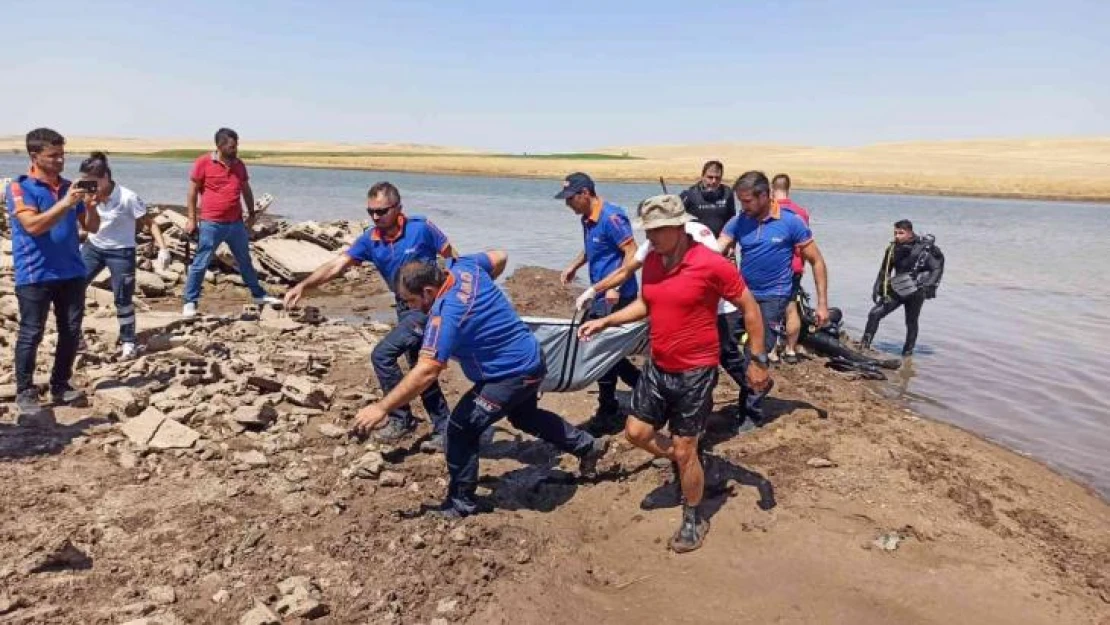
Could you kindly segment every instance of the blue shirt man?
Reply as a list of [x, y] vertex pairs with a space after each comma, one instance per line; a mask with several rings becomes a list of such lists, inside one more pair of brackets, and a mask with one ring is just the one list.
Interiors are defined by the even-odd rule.
[[446, 440], [446, 452], [450, 481], [447, 498], [441, 506], [428, 512], [439, 517], [458, 518], [479, 511], [476, 491], [478, 479], [479, 441], [483, 431], [505, 416], [514, 426], [580, 458], [581, 472], [592, 474], [608, 443], [572, 426], [557, 415], [538, 407], [538, 392], [547, 370], [538, 344], [495, 282], [507, 263], [507, 256], [499, 251], [463, 257], [449, 263], [446, 270], [432, 263], [414, 262], [403, 265], [398, 280], [398, 292], [410, 306], [430, 313], [420, 359], [403, 381], [379, 403], [360, 411], [355, 425], [359, 429], [374, 428], [385, 419], [387, 412], [406, 402], [438, 378], [451, 358], [457, 360], [474, 386], [463, 395], [450, 415]]
[[[406, 263], [418, 261], [435, 263], [438, 257], [451, 258], [455, 253], [446, 235], [430, 221], [423, 217], [404, 214], [399, 190], [389, 182], [381, 182], [372, 186], [368, 192], [367, 211], [375, 225], [363, 233], [351, 247], [332, 261], [323, 265], [285, 294], [285, 306], [295, 306], [307, 289], [320, 285], [343, 274], [350, 267], [365, 262], [373, 264], [391, 291], [397, 294], [396, 280], [399, 269]], [[388, 393], [402, 380], [403, 374], [396, 361], [404, 355], [411, 364], [415, 363], [422, 343], [427, 316], [425, 312], [408, 308], [401, 298], [397, 297], [398, 324], [373, 348], [371, 363], [383, 392]], [[433, 423], [433, 437], [421, 446], [427, 451], [442, 450], [442, 438], [450, 408], [438, 384], [431, 384], [422, 395], [422, 401]], [[415, 420], [407, 403], [396, 408], [391, 416], [389, 427], [377, 432], [375, 437], [386, 442], [395, 442], [415, 430]]]
[[16, 283], [15, 292], [19, 307], [19, 333], [15, 350], [16, 403], [21, 414], [34, 415], [40, 410], [38, 390], [33, 380], [38, 350], [44, 335], [49, 312], [53, 309], [57, 321], [58, 337], [50, 383], [51, 397], [56, 404], [72, 404], [83, 400], [85, 394], [69, 385], [79, 344], [84, 310], [84, 264], [79, 251], [78, 225], [93, 233], [99, 229], [99, 215], [93, 202], [86, 208], [85, 201], [94, 202], [94, 194], [63, 179], [65, 138], [49, 128], [37, 128], [26, 135], [26, 146], [31, 163], [30, 172], [7, 185], [4, 193], [11, 226]]
[[761, 220], [742, 213], [732, 218], [722, 232], [735, 241], [741, 251], [740, 267], [745, 280], [757, 299], [789, 298], [793, 290], [792, 283], [793, 275], [792, 262], [795, 249], [808, 245], [813, 239], [812, 233], [804, 221], [793, 212], [781, 209], [777, 202], [772, 202], [770, 212]]
[[[588, 263], [591, 285], [599, 282], [624, 265], [631, 265], [635, 260], [637, 246], [628, 217], [623, 208], [607, 202], [597, 196], [593, 181], [586, 173], [577, 172], [566, 176], [561, 191], [555, 195], [555, 199], [563, 199], [567, 207], [580, 217], [583, 229], [584, 249], [561, 274], [563, 284], [570, 283], [581, 266]], [[636, 388], [640, 372], [628, 359], [622, 359], [598, 381], [598, 408], [588, 427], [595, 433], [615, 432], [623, 429], [624, 419], [615, 393], [618, 378], [631, 388]], [[633, 276], [617, 288], [597, 294], [586, 315], [585, 319], [598, 319], [623, 308], [636, 300], [638, 289], [637, 279]]]

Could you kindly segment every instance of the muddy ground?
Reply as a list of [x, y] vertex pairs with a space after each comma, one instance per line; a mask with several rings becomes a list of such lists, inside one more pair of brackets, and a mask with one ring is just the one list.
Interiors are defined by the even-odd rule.
[[[598, 480], [578, 480], [574, 461], [500, 423], [483, 450], [481, 491], [495, 511], [450, 524], [418, 517], [420, 505], [439, 501], [447, 483], [442, 457], [419, 452], [416, 439], [392, 449], [347, 438], [342, 431], [354, 412], [377, 394], [366, 360], [391, 314], [382, 283], [369, 276], [337, 286], [309, 301], [339, 323], [312, 326], [279, 319], [204, 321], [176, 330], [176, 348], [123, 366], [95, 353], [82, 356], [81, 383], [99, 388], [90, 409], [59, 409], [49, 418], [18, 425], [10, 412], [0, 417], [0, 623], [287, 623], [917, 623], [1110, 623], [1110, 506], [1089, 491], [1035, 463], [951, 426], [925, 420], [883, 398], [879, 385], [844, 378], [813, 360], [774, 370], [773, 424], [732, 438], [720, 427], [733, 414], [736, 389], [722, 382], [709, 438], [715, 471], [728, 477], [728, 486], [707, 501], [713, 526], [702, 551], [677, 557], [664, 547], [679, 520], [678, 508], [642, 510], [644, 499], [669, 479], [646, 455], [617, 440]], [[558, 287], [555, 272], [522, 267], [505, 284], [523, 314], [555, 316], [567, 311], [575, 293]], [[118, 423], [149, 404], [200, 435], [189, 448], [160, 450], [134, 443]], [[170, 362], [183, 348], [218, 359], [228, 373], [218, 381], [189, 380], [183, 391]], [[252, 373], [271, 380], [294, 374], [331, 399], [324, 409], [299, 406]], [[546, 395], [542, 404], [576, 422], [585, 421], [595, 408], [592, 392]], [[202, 311], [238, 315], [247, 296], [238, 287], [207, 290]], [[274, 411], [261, 427], [228, 422], [228, 414], [267, 412]], [[468, 386], [453, 369], [443, 384], [452, 401]], [[122, 405], [111, 386], [137, 390], [139, 406]], [[91, 336], [89, 349], [107, 353], [108, 338]], [[155, 309], [176, 310], [178, 299], [155, 301]]]

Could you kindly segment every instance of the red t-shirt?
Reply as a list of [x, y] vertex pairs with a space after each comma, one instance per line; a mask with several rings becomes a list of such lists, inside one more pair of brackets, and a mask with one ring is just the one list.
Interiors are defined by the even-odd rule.
[[[794, 202], [788, 198], [777, 200], [780, 207], [796, 214], [808, 227], [810, 224], [810, 216], [807, 210]], [[799, 275], [804, 274], [804, 262], [801, 255], [797, 249], [795, 249], [792, 259], [791, 267], [794, 274]]]
[[692, 243], [682, 260], [668, 272], [664, 269], [662, 255], [653, 251], [645, 259], [642, 272], [642, 295], [649, 312], [651, 355], [657, 367], [667, 372], [678, 373], [701, 367], [717, 366], [720, 360], [717, 321], [717, 304], [720, 299], [736, 299], [747, 287], [737, 267], [721, 255], [702, 245]]
[[190, 174], [190, 179], [198, 184], [200, 195], [199, 219], [222, 223], [232, 223], [243, 220], [242, 207], [240, 199], [244, 183], [249, 179], [245, 164], [239, 158], [227, 166], [210, 153], [197, 157]]

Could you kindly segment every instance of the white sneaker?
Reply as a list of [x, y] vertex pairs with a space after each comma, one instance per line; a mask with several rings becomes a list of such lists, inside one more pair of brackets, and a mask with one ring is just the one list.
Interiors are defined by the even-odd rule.
[[183, 317], [188, 318], [194, 318], [197, 314], [197, 306], [195, 302], [189, 302], [184, 305], [182, 313]]
[[121, 360], [129, 360], [135, 358], [138, 353], [137, 345], [132, 342], [126, 342], [122, 344], [121, 353]]
[[253, 300], [256, 305], [261, 306], [269, 305], [272, 306], [281, 306], [284, 301], [276, 297], [270, 295], [266, 295], [266, 296], [258, 298], [254, 298]]

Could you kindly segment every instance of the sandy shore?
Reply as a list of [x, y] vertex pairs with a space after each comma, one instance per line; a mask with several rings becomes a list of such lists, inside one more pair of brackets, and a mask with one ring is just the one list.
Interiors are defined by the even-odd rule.
[[[443, 458], [417, 452], [413, 443], [380, 449], [391, 480], [354, 478], [347, 473], [368, 453], [364, 445], [326, 430], [344, 425], [374, 390], [366, 358], [384, 328], [357, 318], [390, 316], [381, 280], [366, 275], [357, 282], [339, 282], [310, 301], [331, 317], [352, 320], [333, 326], [302, 326], [239, 321], [192, 330], [189, 349], [251, 360], [260, 371], [293, 367], [310, 352], [323, 354], [330, 364], [322, 379], [335, 387], [335, 402], [324, 411], [279, 404], [277, 422], [259, 431], [228, 433], [224, 413], [258, 395], [254, 390], [213, 396], [202, 384], [183, 400], [188, 424], [204, 433], [204, 447], [172, 453], [131, 448], [116, 427], [83, 410], [59, 410], [58, 425], [16, 426], [6, 417], [0, 428], [0, 623], [115, 623], [146, 615], [155, 623], [233, 623], [259, 603], [288, 606], [288, 595], [275, 584], [298, 575], [330, 612], [316, 623], [536, 623], [923, 623], [1110, 624], [1110, 506], [1091, 492], [1041, 465], [956, 428], [926, 420], [882, 398], [872, 383], [847, 380], [814, 361], [775, 370], [776, 390], [767, 407], [776, 420], [762, 429], [731, 438], [719, 427], [732, 412], [737, 390], [722, 383], [709, 439], [715, 472], [727, 480], [707, 503], [713, 527], [701, 552], [676, 557], [664, 547], [680, 516], [676, 508], [644, 510], [641, 502], [669, 478], [643, 454], [618, 439], [597, 481], [574, 478], [575, 463], [501, 423], [483, 453], [481, 491], [495, 510], [452, 525], [410, 516], [422, 504], [443, 497]], [[523, 314], [541, 315], [564, 309], [575, 293], [557, 286], [551, 270], [522, 268], [505, 285]], [[577, 423], [591, 415], [596, 398], [589, 392], [545, 395], [543, 404]], [[206, 290], [204, 311], [235, 314], [247, 297], [239, 287]], [[151, 361], [134, 364], [123, 383], [159, 389]], [[443, 385], [452, 404], [468, 386], [453, 369]], [[40, 572], [29, 567], [58, 552], [65, 537], [83, 558], [68, 550]], [[170, 402], [172, 387], [150, 396], [150, 403]], [[154, 308], [175, 310], [179, 300], [169, 297]], [[265, 464], [245, 462], [251, 451], [263, 453]]]
[[[279, 165], [492, 176], [558, 178], [572, 171], [585, 170], [599, 180], [628, 181], [656, 181], [661, 175], [679, 187], [696, 179], [703, 161], [716, 158], [726, 163], [726, 179], [749, 169], [790, 173], [799, 189], [1099, 201], [1110, 201], [1110, 138], [1051, 139], [909, 142], [838, 148], [735, 143], [661, 146], [613, 146], [571, 155], [506, 155], [432, 145], [392, 144], [338, 144], [318, 142], [244, 142], [242, 147], [250, 162]], [[74, 138], [68, 144], [73, 152], [97, 148], [118, 153], [155, 154], [169, 150], [203, 150], [209, 147], [205, 141], [101, 138]], [[21, 137], [0, 137], [0, 150], [22, 150]]]

